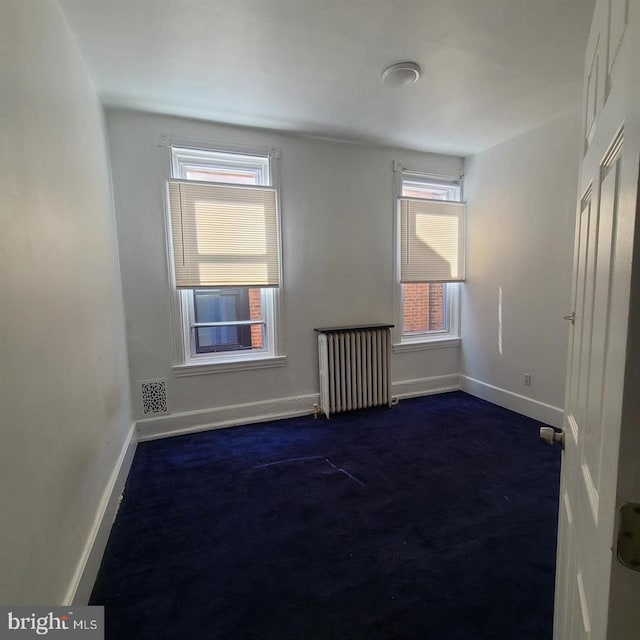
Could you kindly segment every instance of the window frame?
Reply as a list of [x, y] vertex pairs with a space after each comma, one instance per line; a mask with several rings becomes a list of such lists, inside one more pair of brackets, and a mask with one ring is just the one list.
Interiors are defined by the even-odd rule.
[[[243, 287], [226, 287], [218, 289], [191, 289], [192, 301], [190, 308], [193, 312], [193, 321], [191, 325], [194, 335], [192, 342], [192, 355], [248, 350], [252, 349], [252, 327], [259, 324], [263, 343], [265, 343], [264, 330], [266, 323], [261, 314], [260, 320], [251, 320], [250, 313], [249, 288]], [[247, 316], [234, 321], [222, 321], [200, 322], [198, 318], [198, 297], [210, 295], [214, 292], [220, 299], [224, 296], [232, 297], [236, 315], [240, 308], [246, 308]], [[201, 344], [202, 337], [198, 334], [201, 330], [212, 329], [223, 329], [234, 326], [238, 340], [234, 343], [228, 343], [218, 346], [212, 346]]]
[[413, 168], [409, 169], [397, 161], [394, 161], [394, 196], [393, 200], [394, 214], [394, 297], [394, 352], [399, 352], [460, 346], [460, 299], [462, 282], [445, 282], [445, 311], [446, 329], [434, 331], [404, 332], [403, 285], [400, 280], [401, 267], [400, 244], [400, 212], [399, 199], [403, 194], [403, 188], [406, 182], [439, 188], [449, 191], [449, 195], [457, 195], [457, 199], [445, 198], [445, 200], [463, 201], [464, 188], [462, 175], [456, 176], [445, 176]]
[[[190, 180], [183, 174], [183, 167], [187, 170], [190, 165], [189, 160], [193, 163], [192, 167], [196, 168], [198, 160], [204, 160], [203, 166], [212, 169], [225, 170], [232, 169], [243, 170], [247, 173], [253, 173], [257, 180], [256, 185], [263, 186], [273, 186], [273, 177], [271, 156], [253, 155], [215, 149], [188, 148], [173, 144], [171, 148], [172, 168], [172, 177], [177, 179]], [[223, 182], [220, 184], [242, 184], [244, 183]], [[200, 154], [207, 154], [209, 158], [203, 158]]]
[[[282, 352], [283, 344], [281, 323], [282, 285], [282, 259], [280, 263], [280, 287], [261, 288], [261, 300], [262, 318], [265, 323], [263, 334], [264, 349], [250, 349], [201, 353], [196, 353], [196, 341], [192, 327], [195, 317], [193, 289], [176, 289], [173, 268], [173, 255], [169, 209], [165, 198], [165, 222], [168, 274], [172, 294], [171, 305], [174, 351], [173, 373], [177, 376], [187, 376], [238, 370], [246, 370], [282, 366], [287, 362]], [[231, 160], [230, 166], [261, 172], [261, 178], [269, 181], [263, 186], [272, 186], [277, 192], [278, 222], [278, 233], [281, 239], [279, 151], [276, 147], [241, 145], [162, 136], [160, 145], [164, 152], [163, 183], [173, 178], [186, 179], [182, 174], [176, 156], [185, 150], [184, 158], [197, 159], [198, 154], [213, 154], [211, 167], [224, 169], [224, 156], [228, 155]], [[174, 148], [180, 151], [174, 154]]]

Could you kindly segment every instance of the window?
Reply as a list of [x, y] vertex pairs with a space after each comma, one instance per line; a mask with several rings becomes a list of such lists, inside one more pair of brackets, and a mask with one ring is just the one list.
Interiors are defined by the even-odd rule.
[[[262, 349], [263, 344], [261, 302], [261, 289], [229, 288], [225, 289], [192, 289], [195, 333], [195, 352], [199, 354], [252, 349]], [[252, 303], [257, 312], [252, 318]], [[211, 326], [215, 323], [221, 323], [216, 326]]]
[[460, 180], [436, 178], [424, 174], [403, 170], [398, 172], [398, 206], [399, 226], [398, 259], [399, 265], [401, 342], [412, 343], [455, 337], [457, 333], [456, 311], [458, 291], [454, 283], [464, 279], [464, 222]]
[[179, 302], [182, 365], [229, 363], [271, 358], [277, 355], [275, 322], [280, 272], [279, 224], [277, 190], [274, 184], [274, 157], [267, 150], [250, 153], [171, 146], [171, 178], [168, 185], [168, 204], [170, 221], [173, 274]]

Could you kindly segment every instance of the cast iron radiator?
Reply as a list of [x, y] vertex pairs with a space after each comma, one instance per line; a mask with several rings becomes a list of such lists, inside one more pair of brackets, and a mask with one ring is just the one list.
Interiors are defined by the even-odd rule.
[[381, 405], [391, 406], [391, 329], [394, 325], [384, 324], [316, 329], [318, 336], [320, 389], [320, 410], [328, 417], [333, 413], [347, 411]]

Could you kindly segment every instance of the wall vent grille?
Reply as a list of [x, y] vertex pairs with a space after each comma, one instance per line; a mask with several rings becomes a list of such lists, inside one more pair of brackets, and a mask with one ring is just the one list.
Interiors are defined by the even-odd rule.
[[166, 380], [141, 381], [142, 406], [144, 415], [167, 413], [167, 403]]

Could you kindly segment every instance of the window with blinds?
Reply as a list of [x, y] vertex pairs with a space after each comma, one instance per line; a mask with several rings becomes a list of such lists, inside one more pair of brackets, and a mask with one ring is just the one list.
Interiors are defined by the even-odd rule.
[[457, 202], [403, 198], [399, 199], [400, 213], [400, 233], [401, 283], [455, 282], [464, 280], [464, 204]]
[[219, 184], [171, 179], [168, 184], [176, 287], [186, 289], [209, 287], [276, 287], [280, 284], [278, 223], [276, 193], [274, 188]]
[[461, 180], [453, 178], [440, 178], [402, 169], [398, 174], [398, 281], [401, 292], [399, 299], [402, 332], [400, 340], [404, 343], [413, 343], [453, 337], [457, 337], [457, 307], [459, 294], [455, 283], [464, 280], [464, 236], [465, 230], [464, 205], [461, 201]]
[[281, 283], [278, 191], [273, 180], [274, 171], [272, 153], [266, 148], [256, 153], [216, 148], [209, 149], [172, 146], [171, 151], [171, 177], [167, 184], [167, 203], [170, 231], [169, 235], [174, 281], [180, 302], [181, 318], [179, 330], [183, 339], [183, 364], [204, 364], [270, 357], [276, 355], [275, 309], [277, 290]]

